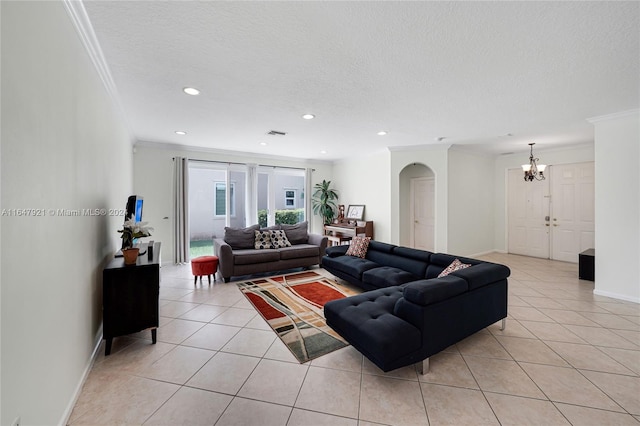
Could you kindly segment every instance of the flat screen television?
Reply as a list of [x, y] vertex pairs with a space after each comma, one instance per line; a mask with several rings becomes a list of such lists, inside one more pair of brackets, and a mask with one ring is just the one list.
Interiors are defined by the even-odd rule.
[[143, 202], [143, 196], [133, 195], [128, 197], [126, 208], [126, 216], [125, 221], [133, 218], [135, 222], [142, 222]]

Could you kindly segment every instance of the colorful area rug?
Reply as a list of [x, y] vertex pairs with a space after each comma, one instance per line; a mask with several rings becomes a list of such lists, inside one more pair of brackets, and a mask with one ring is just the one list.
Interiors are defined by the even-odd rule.
[[303, 363], [349, 345], [339, 335], [326, 324], [323, 312], [323, 307], [326, 302], [357, 294], [357, 292], [346, 287], [313, 271], [306, 271], [279, 276], [256, 279], [249, 281], [238, 283], [239, 288], [287, 346], [300, 363]]

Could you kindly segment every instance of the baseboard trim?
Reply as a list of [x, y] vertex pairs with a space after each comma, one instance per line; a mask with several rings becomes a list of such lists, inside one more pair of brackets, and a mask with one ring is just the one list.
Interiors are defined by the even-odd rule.
[[465, 257], [473, 258], [494, 253], [499, 253], [499, 251], [495, 250], [489, 250], [487, 251], [479, 252]]
[[636, 298], [621, 294], [594, 289], [593, 294], [597, 295], [626, 301], [635, 303], [640, 304], [640, 298]]
[[68, 425], [73, 409], [81, 393], [83, 387], [94, 364], [101, 344], [103, 339], [103, 325], [101, 324], [94, 341], [94, 348], [91, 356], [85, 368], [85, 369], [69, 403], [66, 408], [59, 423], [59, 426], [63, 426]]

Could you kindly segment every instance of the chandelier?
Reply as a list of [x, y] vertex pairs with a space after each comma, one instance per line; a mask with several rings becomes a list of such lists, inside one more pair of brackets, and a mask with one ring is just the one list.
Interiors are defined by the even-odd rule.
[[528, 143], [531, 148], [530, 158], [529, 159], [530, 163], [521, 166], [524, 172], [524, 181], [542, 180], [546, 179], [543, 173], [546, 167], [546, 165], [536, 163], [540, 160], [538, 158], [534, 158], [533, 153], [533, 146], [536, 143]]

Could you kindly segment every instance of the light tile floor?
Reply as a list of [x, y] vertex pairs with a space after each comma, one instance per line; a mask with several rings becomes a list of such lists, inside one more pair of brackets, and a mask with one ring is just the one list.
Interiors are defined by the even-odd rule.
[[432, 357], [430, 373], [420, 377], [413, 365], [385, 374], [350, 346], [301, 366], [232, 283], [194, 286], [189, 266], [169, 266], [161, 268], [160, 309], [161, 319], [157, 345], [150, 345], [150, 331], [115, 339], [111, 355], [105, 358], [102, 347], [69, 420], [72, 425], [116, 424], [187, 425], [371, 425], [379, 424], [408, 425], [529, 425], [640, 425], [640, 305], [594, 295], [592, 282], [577, 280], [577, 265], [512, 255], [492, 254], [482, 258], [507, 265], [513, 270], [509, 283], [509, 317], [504, 332], [497, 323]]

